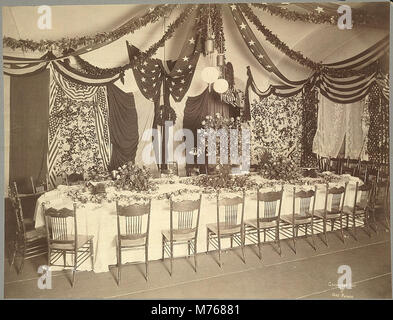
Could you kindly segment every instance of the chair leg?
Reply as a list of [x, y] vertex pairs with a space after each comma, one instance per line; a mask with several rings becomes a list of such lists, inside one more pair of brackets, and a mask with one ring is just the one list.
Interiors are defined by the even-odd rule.
[[118, 262], [117, 260], [118, 275], [117, 279], [118, 281], [118, 285], [120, 285], [121, 277], [121, 248], [119, 243], [117, 241], [117, 256]]
[[77, 259], [78, 253], [77, 249], [74, 253], [74, 264], [72, 274], [72, 287], [74, 287], [76, 275]]
[[314, 232], [313, 223], [311, 225], [311, 234], [313, 246], [314, 251], [316, 251], [316, 245], [314, 236]]
[[173, 242], [170, 242], [170, 254], [171, 252], [170, 259], [170, 276], [172, 276], [173, 272]]
[[293, 250], [296, 255], [296, 242], [295, 231], [295, 227], [296, 226], [292, 225], [292, 229], [293, 241]]
[[187, 241], [188, 256], [189, 259], [190, 256], [190, 241]]
[[196, 273], [197, 271], [197, 241], [195, 237], [194, 242], [194, 267]]
[[22, 257], [21, 264], [19, 268], [18, 270], [17, 268], [17, 274], [20, 274], [22, 272], [24, 265], [26, 250], [26, 245], [24, 245], [22, 252]]
[[148, 247], [146, 244], [145, 249], [145, 278], [147, 282], [148, 280]]
[[325, 240], [325, 244], [328, 248], [329, 247], [328, 243], [327, 234], [327, 221], [324, 217], [323, 224], [323, 232]]
[[66, 251], [63, 251], [63, 265], [65, 269], [66, 267]]
[[209, 251], [210, 234], [209, 229], [207, 229], [206, 244], [207, 248], [206, 253], [210, 252]]
[[221, 257], [221, 238], [219, 237], [217, 237], [218, 243], [218, 250], [219, 260], [219, 264], [220, 268], [222, 268]]
[[341, 238], [344, 245], [345, 243], [345, 239], [343, 230], [343, 226], [342, 219], [344, 218], [340, 217], [340, 228]]
[[331, 226], [331, 231], [335, 230], [334, 229], [335, 221], [335, 219], [332, 219], [330, 220]]
[[244, 242], [244, 240], [243, 231], [241, 234], [241, 245], [242, 255], [243, 263], [246, 263], [245, 258]]
[[94, 252], [93, 239], [91, 239], [90, 242], [90, 253], [91, 265], [93, 272], [94, 270]]
[[231, 236], [230, 239], [230, 248], [233, 248], [233, 236]]
[[162, 261], [164, 261], [164, 257], [165, 249], [164, 251], [165, 243], [165, 239], [163, 235], [162, 236]]
[[353, 236], [356, 241], [359, 241], [357, 240], [356, 231], [356, 222], [355, 215], [352, 216], [353, 223], [352, 232], [353, 232]]
[[281, 246], [279, 232], [279, 226], [277, 226], [276, 231], [276, 239], [278, 246], [279, 252], [280, 257], [282, 253], [281, 249]]
[[15, 261], [15, 259], [17, 251], [17, 243], [18, 242], [14, 241], [13, 246], [13, 250], [10, 266], [12, 267]]
[[257, 230], [256, 228], [257, 232], [258, 248], [258, 256], [260, 260], [262, 259], [261, 250], [260, 232], [260, 229], [257, 228]]

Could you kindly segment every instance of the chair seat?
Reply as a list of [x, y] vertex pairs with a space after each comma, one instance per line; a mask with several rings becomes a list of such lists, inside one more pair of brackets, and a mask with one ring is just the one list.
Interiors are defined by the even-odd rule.
[[[241, 230], [241, 226], [239, 225], [233, 226], [229, 226], [224, 223], [221, 222], [220, 225], [220, 234], [223, 235], [229, 235], [239, 233]], [[213, 233], [217, 235], [218, 234], [217, 223], [213, 223], [211, 224], [207, 224], [207, 229], [211, 231]]]
[[120, 246], [123, 247], [129, 247], [138, 246], [142, 246], [146, 244], [146, 237], [139, 237], [141, 238], [129, 239], [120, 239]]
[[293, 222], [293, 215], [291, 214], [287, 215], [282, 215], [280, 219], [285, 222], [291, 224], [298, 225], [302, 224], [311, 223], [311, 216], [307, 216], [296, 214], [295, 215], [295, 219]]
[[353, 207], [345, 206], [344, 206], [343, 210], [343, 214], [348, 215], [353, 215], [353, 214], [357, 215], [361, 215], [365, 213], [365, 210], [361, 208], [357, 207], [356, 206], [355, 211], [354, 213]]
[[[259, 228], [261, 229], [265, 229], [275, 227], [277, 226], [277, 221], [269, 221], [271, 222], [264, 221], [260, 221], [259, 224]], [[247, 220], [243, 223], [247, 226], [253, 227], [253, 228], [257, 229], [258, 227], [257, 223], [257, 219], [250, 219], [252, 220]]]
[[[73, 242], [75, 238], [74, 235], [67, 235], [67, 236], [56, 239], [55, 240], [65, 241], [69, 241], [71, 243], [51, 243], [50, 246], [51, 249], [68, 250], [74, 250], [74, 244]], [[93, 239], [93, 236], [87, 235], [77, 235], [78, 246], [77, 249], [81, 248], [82, 247], [91, 240]]]
[[[326, 214], [326, 219], [335, 219], [340, 217], [340, 213], [329, 211], [327, 211]], [[319, 218], [323, 219], [325, 218], [325, 214], [324, 210], [315, 210], [313, 215]]]
[[27, 241], [30, 242], [36, 241], [38, 240], [42, 240], [46, 239], [46, 231], [45, 227], [39, 227], [41, 228], [34, 229], [26, 232], [25, 235]]
[[[183, 232], [179, 232], [179, 230], [177, 230], [177, 231], [173, 233], [173, 241], [187, 241], [191, 240], [195, 238], [195, 230], [186, 230]], [[162, 234], [169, 242], [170, 238], [170, 230], [164, 230], [163, 232], [162, 230]]]

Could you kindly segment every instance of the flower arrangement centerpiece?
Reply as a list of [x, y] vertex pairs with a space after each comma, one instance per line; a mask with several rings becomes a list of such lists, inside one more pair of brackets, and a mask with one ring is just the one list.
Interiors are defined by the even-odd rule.
[[232, 191], [238, 191], [251, 188], [252, 181], [248, 179], [248, 175], [231, 175], [231, 167], [228, 165], [216, 165], [216, 174], [212, 175], [201, 175], [193, 177], [188, 178], [188, 180], [183, 182], [187, 184], [195, 185], [204, 189], [207, 193], [220, 189], [228, 189]]
[[276, 180], [281, 180], [287, 182], [291, 182], [302, 178], [302, 171], [300, 167], [292, 160], [290, 158], [283, 155], [271, 155], [273, 154], [266, 151], [259, 156], [259, 161], [258, 165], [261, 176], [267, 179]]
[[129, 162], [118, 168], [115, 183], [115, 187], [120, 190], [137, 191], [148, 191], [153, 190], [155, 186], [151, 179], [151, 174], [149, 170], [145, 166], [139, 167], [131, 162]]

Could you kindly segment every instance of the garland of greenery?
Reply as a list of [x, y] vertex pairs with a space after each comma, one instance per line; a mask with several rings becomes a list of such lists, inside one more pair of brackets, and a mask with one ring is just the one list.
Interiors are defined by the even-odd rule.
[[320, 63], [315, 62], [308, 58], [303, 56], [302, 52], [295, 51], [289, 48], [287, 44], [280, 40], [277, 35], [273, 34], [272, 31], [262, 24], [258, 17], [254, 14], [250, 7], [246, 4], [237, 4], [236, 6], [241, 9], [243, 13], [256, 27], [265, 37], [270, 43], [287, 56], [301, 65], [305, 66], [317, 72], [321, 72], [338, 77], [349, 77], [357, 75], [366, 75], [376, 71], [377, 70], [378, 62], [373, 63], [364, 68], [360, 70], [345, 70], [341, 69], [329, 68]]
[[194, 5], [190, 5], [186, 7], [186, 8], [179, 16], [176, 20], [169, 25], [162, 38], [159, 40], [154, 44], [146, 51], [139, 54], [139, 58], [136, 60], [139, 60], [139, 63], [144, 61], [148, 59], [154, 55], [160, 47], [164, 46], [165, 42], [171, 38], [174, 34], [175, 31], [186, 21], [187, 21], [190, 16], [196, 8], [198, 6]]
[[152, 57], [163, 44], [173, 36], [175, 31], [186, 21], [194, 10], [196, 6], [192, 5], [183, 11], [175, 21], [171, 24], [169, 26], [163, 37], [154, 44], [146, 51], [140, 53], [138, 59], [137, 59], [131, 63], [128, 63], [122, 66], [113, 68], [100, 68], [93, 65], [88, 62], [79, 56], [75, 56], [78, 64], [81, 69], [88, 74], [92, 75], [101, 76], [112, 76], [123, 72], [131, 68], [136, 64], [140, 63]]
[[[340, 15], [337, 13], [333, 14], [312, 12], [310, 13], [302, 13], [289, 10], [283, 8], [275, 5], [267, 4], [255, 3], [250, 4], [256, 8], [261, 9], [273, 15], [278, 16], [287, 20], [294, 21], [300, 21], [310, 23], [321, 24], [326, 23], [334, 25], [337, 25]], [[379, 26], [386, 20], [377, 18], [375, 15], [371, 15], [366, 12], [362, 10], [357, 9], [352, 11], [353, 24], [354, 26], [358, 25], [375, 26]]]
[[207, 4], [201, 4], [198, 9], [197, 20], [197, 28], [199, 35], [200, 33], [202, 51], [205, 55], [205, 42], [208, 37], [208, 32], [207, 28], [208, 24], [209, 12], [211, 17], [214, 39], [214, 44], [217, 51], [221, 52], [221, 48], [223, 49], [223, 53], [225, 53], [225, 39], [223, 27], [222, 12], [222, 6], [219, 4], [211, 4], [210, 6]]
[[368, 108], [370, 119], [370, 124], [368, 133], [367, 150], [370, 160], [374, 162], [389, 163], [389, 101], [382, 99], [382, 94], [381, 89], [375, 82], [371, 87], [371, 89], [366, 101], [366, 106]]
[[24, 51], [38, 51], [42, 52], [50, 50], [57, 50], [61, 52], [70, 48], [76, 49], [81, 47], [105, 43], [107, 41], [115, 41], [123, 36], [136, 31], [150, 23], [154, 23], [169, 13], [176, 5], [158, 5], [152, 10], [140, 17], [132, 19], [120, 27], [113, 31], [109, 32], [101, 32], [91, 36], [86, 36], [71, 38], [63, 38], [59, 40], [42, 40], [38, 42], [33, 40], [25, 39], [20, 39], [18, 40], [11, 37], [3, 37], [3, 47], [8, 47], [14, 50], [17, 49], [21, 49]]

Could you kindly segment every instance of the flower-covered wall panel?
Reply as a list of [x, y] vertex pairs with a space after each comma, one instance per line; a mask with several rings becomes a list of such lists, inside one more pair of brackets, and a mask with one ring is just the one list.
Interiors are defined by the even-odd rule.
[[295, 164], [300, 165], [301, 158], [302, 120], [302, 96], [299, 94], [294, 96], [284, 98], [272, 95], [259, 101], [255, 100], [251, 106], [251, 113], [252, 117], [250, 124], [252, 129], [251, 136], [251, 163], [255, 164], [259, 163], [259, 157], [266, 151], [275, 156], [283, 155], [289, 157]]

